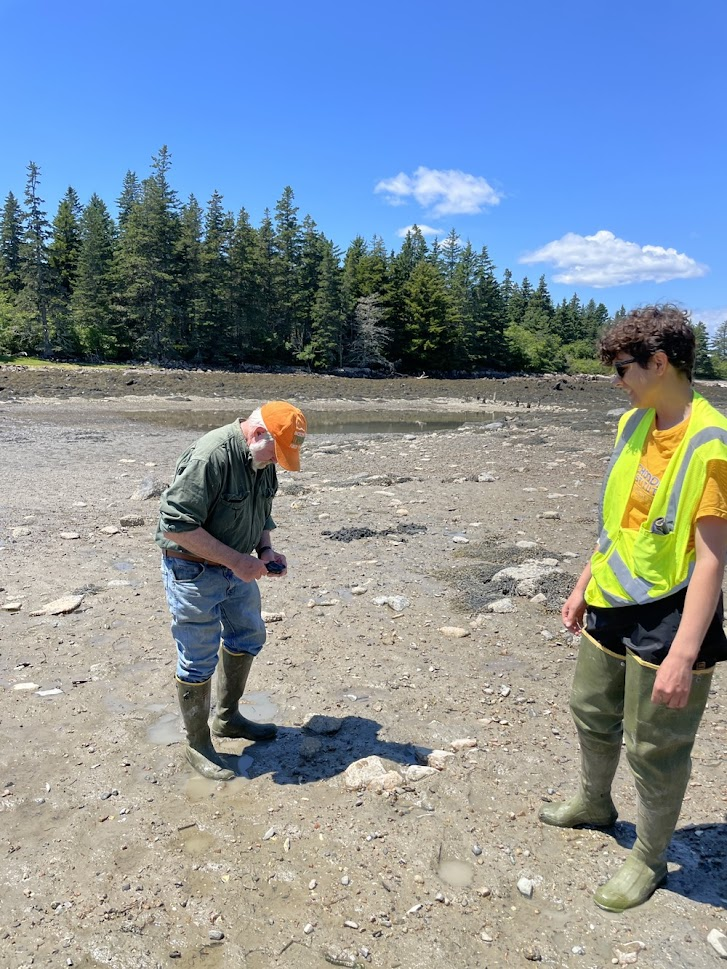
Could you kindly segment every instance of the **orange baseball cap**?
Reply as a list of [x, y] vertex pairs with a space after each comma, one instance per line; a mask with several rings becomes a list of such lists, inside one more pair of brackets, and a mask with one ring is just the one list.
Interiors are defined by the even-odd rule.
[[300, 448], [304, 440], [307, 429], [307, 423], [304, 414], [296, 407], [286, 401], [272, 401], [263, 405], [260, 409], [261, 416], [265, 426], [274, 439], [277, 463], [289, 471], [300, 471]]

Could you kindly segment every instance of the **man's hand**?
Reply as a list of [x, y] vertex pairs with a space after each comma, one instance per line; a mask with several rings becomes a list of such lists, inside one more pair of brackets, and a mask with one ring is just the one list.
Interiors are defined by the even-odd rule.
[[287, 573], [287, 560], [285, 556], [276, 552], [271, 548], [269, 548], [264, 551], [260, 557], [260, 561], [266, 564], [269, 562], [273, 562], [283, 566], [283, 570], [279, 572], [264, 572], [270, 578], [279, 578], [284, 577]]
[[581, 633], [583, 617], [586, 609], [586, 602], [583, 593], [577, 586], [563, 605], [561, 613], [563, 624], [568, 631], [574, 634]]
[[243, 581], [250, 582], [261, 578], [267, 574], [264, 562], [255, 556], [240, 553], [235, 560], [234, 564], [231, 569], [235, 575]]
[[670, 652], [662, 663], [657, 674], [651, 696], [652, 703], [665, 706], [672, 709], [681, 709], [686, 707], [691, 687], [692, 675], [691, 665]]

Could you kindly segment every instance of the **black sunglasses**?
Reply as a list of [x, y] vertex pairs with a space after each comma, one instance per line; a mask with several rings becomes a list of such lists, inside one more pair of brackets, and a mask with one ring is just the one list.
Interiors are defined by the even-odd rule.
[[629, 358], [631, 359], [615, 361], [613, 365], [620, 380], [623, 379], [629, 366], [638, 362], [635, 358]]

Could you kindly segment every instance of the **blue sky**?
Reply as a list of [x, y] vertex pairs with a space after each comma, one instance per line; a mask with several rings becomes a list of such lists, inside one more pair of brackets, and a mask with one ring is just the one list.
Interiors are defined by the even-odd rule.
[[344, 250], [355, 236], [381, 236], [389, 249], [399, 249], [402, 230], [415, 223], [442, 238], [453, 228], [477, 249], [486, 244], [499, 272], [509, 266], [516, 278], [545, 276], [554, 299], [578, 295], [604, 302], [611, 310], [657, 300], [678, 301], [712, 328], [727, 317], [727, 71], [724, 53], [727, 7], [721, 0], [578, 0], [487, 0], [334, 2], [139, 0], [0, 0], [4, 113], [0, 155], [0, 198], [12, 191], [21, 198], [30, 159], [41, 167], [41, 190], [50, 216], [69, 184], [86, 200], [95, 191], [112, 207], [128, 168], [145, 178], [152, 155], [165, 143], [172, 152], [171, 182], [183, 200], [191, 192], [204, 204], [216, 188], [233, 212], [244, 205], [255, 225], [290, 184], [302, 217], [309, 213], [323, 232]]

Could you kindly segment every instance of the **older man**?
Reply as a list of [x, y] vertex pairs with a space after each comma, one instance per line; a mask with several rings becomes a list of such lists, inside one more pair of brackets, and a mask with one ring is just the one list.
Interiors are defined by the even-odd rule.
[[283, 577], [288, 563], [272, 546], [272, 502], [277, 490], [276, 464], [291, 472], [300, 470], [300, 451], [307, 429], [304, 413], [288, 402], [274, 401], [264, 404], [250, 415], [207, 433], [188, 449], [178, 461], [172, 485], [162, 494], [156, 541], [162, 550], [162, 572], [178, 656], [176, 675], [178, 698], [187, 736], [186, 758], [195, 770], [211, 780], [229, 780], [236, 775], [212, 744], [209, 723], [211, 680], [221, 654], [217, 682], [217, 705], [211, 731], [218, 736], [259, 740], [271, 739], [277, 734], [275, 725], [255, 723], [242, 716], [238, 708], [254, 658], [262, 648], [266, 638], [257, 579], [264, 576]]

